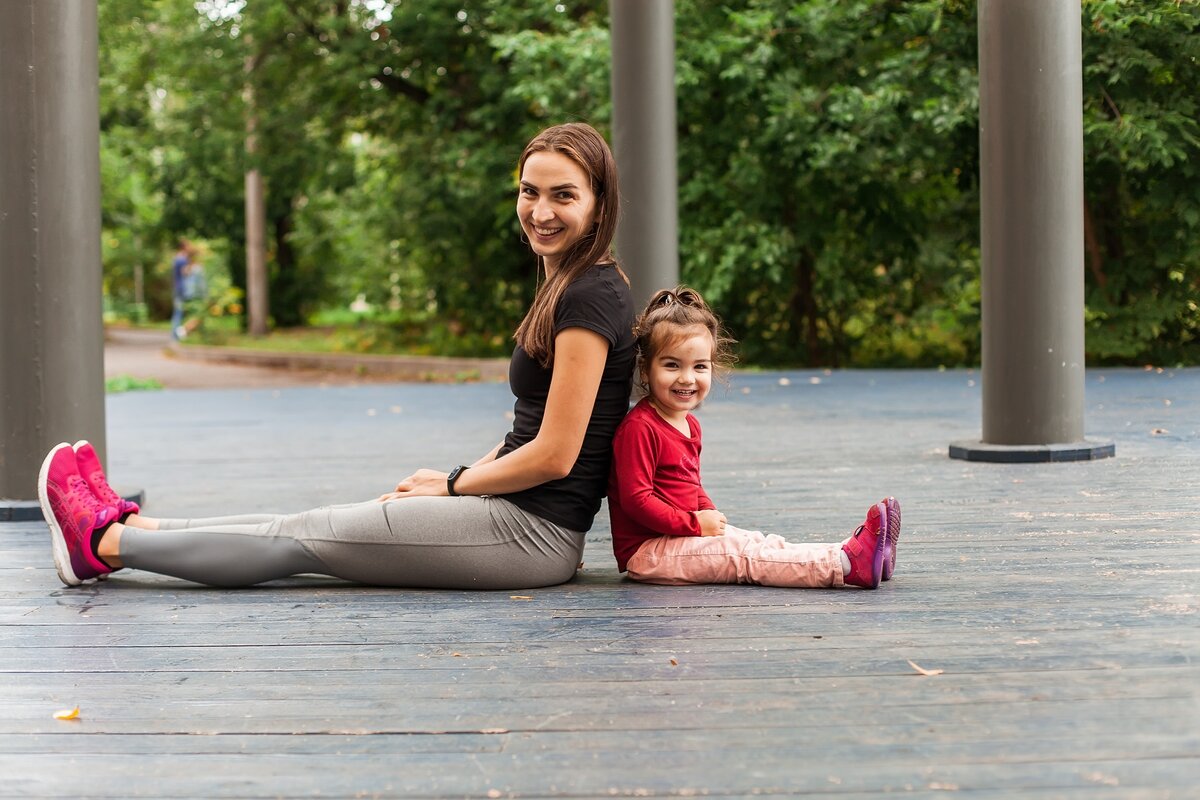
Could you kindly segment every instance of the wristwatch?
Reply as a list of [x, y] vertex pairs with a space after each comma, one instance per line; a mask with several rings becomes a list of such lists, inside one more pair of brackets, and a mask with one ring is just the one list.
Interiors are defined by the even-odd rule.
[[460, 496], [455, 489], [455, 483], [462, 474], [469, 467], [462, 465], [457, 465], [449, 473], [447, 479], [447, 490], [449, 495], [455, 497]]

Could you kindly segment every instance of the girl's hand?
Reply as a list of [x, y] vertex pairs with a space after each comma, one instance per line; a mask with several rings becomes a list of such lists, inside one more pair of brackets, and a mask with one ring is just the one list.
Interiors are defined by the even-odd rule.
[[448, 496], [447, 481], [448, 473], [429, 469], [420, 469], [397, 484], [395, 491], [383, 495], [378, 498], [378, 502], [383, 502], [417, 496]]
[[699, 521], [701, 532], [701, 536], [719, 536], [724, 534], [727, 520], [724, 514], [714, 509], [707, 509], [694, 512]]

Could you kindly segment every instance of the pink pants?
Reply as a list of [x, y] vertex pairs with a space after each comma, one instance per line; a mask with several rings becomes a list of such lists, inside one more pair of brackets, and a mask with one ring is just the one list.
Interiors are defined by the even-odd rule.
[[663, 536], [645, 542], [627, 563], [629, 578], [642, 582], [671, 585], [696, 584], [755, 584], [767, 586], [799, 588], [842, 587], [844, 582], [838, 544], [791, 544], [779, 536], [727, 526], [725, 535], [711, 537]]

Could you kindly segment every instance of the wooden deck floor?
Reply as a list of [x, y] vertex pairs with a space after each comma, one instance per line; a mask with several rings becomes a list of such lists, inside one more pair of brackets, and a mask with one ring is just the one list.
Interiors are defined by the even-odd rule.
[[[812, 542], [843, 538], [870, 504], [889, 492], [902, 499], [905, 524], [895, 579], [876, 592], [639, 586], [615, 573], [603, 512], [589, 538], [584, 571], [567, 586], [515, 594], [378, 590], [305, 577], [244, 591], [218, 591], [131, 571], [98, 586], [66, 590], [56, 581], [42, 524], [0, 523], [0, 797], [553, 797], [964, 794], [981, 797], [1188, 798], [1200, 779], [1200, 371], [1092, 371], [1088, 377], [1088, 434], [1117, 442], [1117, 458], [1083, 464], [989, 465], [948, 460], [947, 443], [980, 435], [979, 376], [965, 371], [741, 374], [703, 410], [706, 484], [731, 521]], [[167, 516], [300, 508], [376, 495], [415, 466], [447, 466], [486, 451], [505, 429], [510, 400], [504, 385], [385, 385], [330, 389], [169, 391], [109, 397], [109, 463], [116, 481], [147, 490], [149, 513]], [[77, 705], [79, 721], [57, 721], [53, 712]], [[909, 662], [942, 674], [920, 676]]]

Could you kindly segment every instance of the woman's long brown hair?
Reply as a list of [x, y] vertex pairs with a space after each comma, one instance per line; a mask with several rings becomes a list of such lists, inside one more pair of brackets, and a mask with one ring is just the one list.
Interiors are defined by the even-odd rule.
[[[524, 164], [533, 153], [552, 152], [563, 154], [577, 164], [588, 177], [600, 217], [593, 227], [565, 250], [553, 275], [548, 275], [537, 291], [530, 309], [518, 328], [514, 338], [527, 353], [544, 367], [550, 367], [554, 357], [554, 320], [557, 304], [566, 288], [593, 265], [611, 263], [628, 285], [628, 280], [618, 263], [612, 247], [620, 210], [617, 168], [611, 151], [604, 139], [595, 129], [585, 123], [568, 123], [543, 130], [526, 147], [519, 161], [518, 175], [523, 175]], [[539, 272], [544, 271], [544, 262], [539, 256]]]

